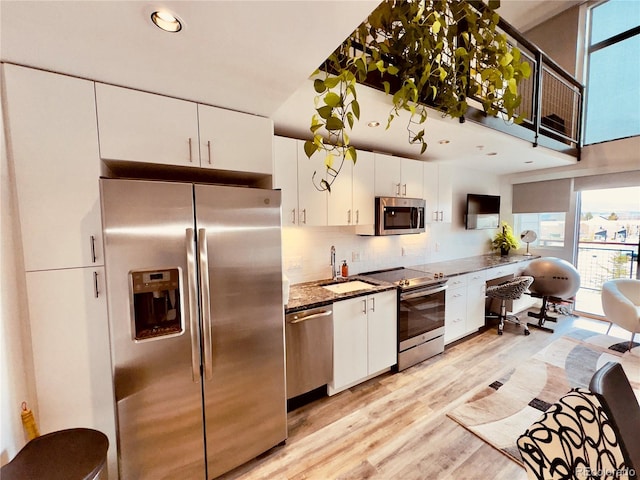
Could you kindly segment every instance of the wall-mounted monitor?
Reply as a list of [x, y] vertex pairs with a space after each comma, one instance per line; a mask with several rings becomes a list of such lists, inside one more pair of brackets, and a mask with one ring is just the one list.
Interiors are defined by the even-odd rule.
[[465, 221], [466, 229], [494, 229], [499, 227], [500, 221], [500, 196], [491, 195], [467, 194], [467, 199]]

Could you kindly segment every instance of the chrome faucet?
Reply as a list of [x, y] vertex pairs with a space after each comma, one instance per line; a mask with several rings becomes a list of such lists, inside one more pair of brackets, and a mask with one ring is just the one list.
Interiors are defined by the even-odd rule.
[[336, 251], [335, 246], [331, 246], [331, 262], [332, 276], [332, 280], [336, 280], [338, 278], [336, 262]]

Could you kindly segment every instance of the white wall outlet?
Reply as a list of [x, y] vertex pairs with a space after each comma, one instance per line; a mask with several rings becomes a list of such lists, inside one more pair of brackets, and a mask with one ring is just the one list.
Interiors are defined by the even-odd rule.
[[291, 257], [288, 262], [288, 268], [289, 270], [296, 269], [300, 269], [302, 266], [302, 258], [301, 256], [297, 256], [295, 257]]
[[351, 261], [353, 262], [357, 262], [361, 261], [361, 257], [360, 252], [354, 251], [353, 250]]

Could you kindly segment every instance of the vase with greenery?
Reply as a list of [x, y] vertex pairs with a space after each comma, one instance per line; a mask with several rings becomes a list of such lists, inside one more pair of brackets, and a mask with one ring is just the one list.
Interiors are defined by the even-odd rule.
[[486, 4], [480, 1], [422, 0], [383, 0], [371, 14], [329, 57], [314, 75], [315, 109], [310, 128], [313, 138], [305, 142], [305, 152], [309, 158], [317, 152], [323, 152], [327, 175], [319, 182], [314, 181], [317, 189], [329, 191], [345, 160], [356, 162], [356, 149], [351, 145], [349, 133], [360, 116], [360, 106], [357, 99], [357, 84], [367, 84], [383, 90], [392, 97], [393, 105], [388, 117], [387, 126], [404, 111], [407, 116], [408, 142], [420, 146], [420, 154], [428, 148], [423, 125], [427, 118], [427, 106], [440, 111], [442, 115], [462, 119], [467, 111], [469, 98], [480, 101], [487, 116], [503, 114], [505, 119], [519, 123], [518, 109], [521, 99], [518, 90], [519, 83], [530, 76], [530, 65], [517, 48], [509, 44], [506, 35], [497, 31], [499, 16], [493, 9], [499, 7], [499, 0], [491, 0]]
[[498, 232], [495, 236], [492, 241], [492, 249], [500, 251], [502, 256], [508, 255], [510, 249], [515, 249], [519, 248], [519, 242], [513, 233], [512, 229], [508, 223], [502, 222], [501, 226]]

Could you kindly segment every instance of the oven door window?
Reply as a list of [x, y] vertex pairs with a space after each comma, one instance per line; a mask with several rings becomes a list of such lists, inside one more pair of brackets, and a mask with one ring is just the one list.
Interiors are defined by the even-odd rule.
[[401, 299], [400, 303], [399, 322], [399, 342], [403, 341], [444, 326], [445, 316], [445, 290], [441, 292], [409, 299]]

